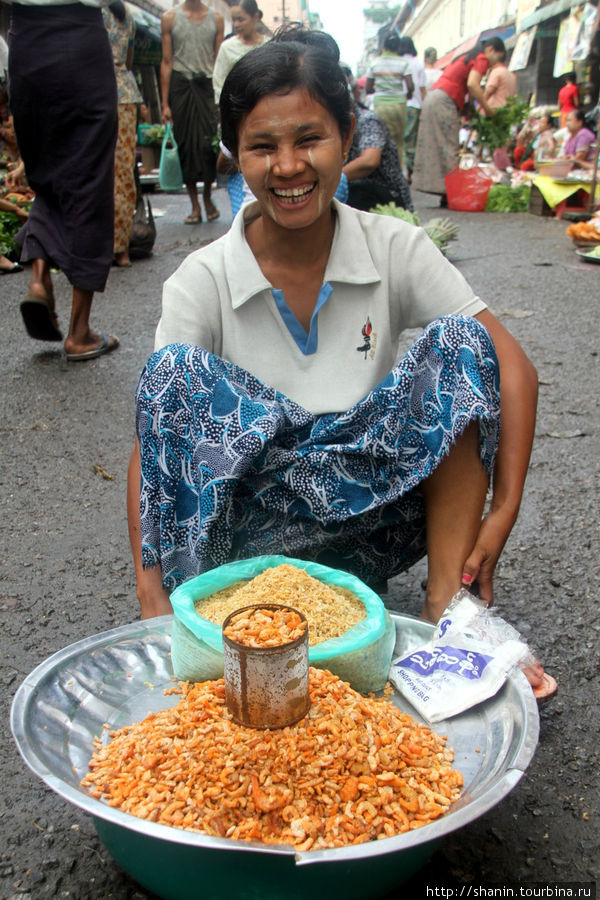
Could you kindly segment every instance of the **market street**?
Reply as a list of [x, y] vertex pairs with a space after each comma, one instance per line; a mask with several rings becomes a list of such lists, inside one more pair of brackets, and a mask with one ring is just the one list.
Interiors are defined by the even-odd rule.
[[[122, 345], [113, 353], [85, 363], [67, 363], [60, 345], [34, 343], [25, 333], [18, 306], [27, 291], [28, 271], [1, 279], [0, 367], [2, 372], [1, 511], [2, 618], [1, 645], [2, 712], [0, 898], [16, 900], [69, 897], [79, 900], [142, 900], [151, 896], [120, 870], [101, 843], [89, 817], [54, 794], [24, 766], [10, 734], [8, 716], [13, 694], [26, 675], [52, 653], [78, 640], [136, 619], [139, 614], [125, 518], [126, 471], [134, 433], [134, 392], [141, 369], [151, 351], [163, 283], [191, 250], [225, 232], [230, 220], [228, 195], [221, 188], [213, 195], [222, 215], [218, 222], [192, 227], [182, 224], [189, 203], [185, 195], [151, 195], [158, 229], [154, 255], [128, 269], [112, 269], [106, 293], [95, 296], [91, 320], [94, 329], [118, 335]], [[600, 595], [599, 522], [598, 302], [600, 295], [600, 266], [580, 261], [565, 230], [568, 223], [531, 214], [447, 213], [461, 228], [449, 254], [461, 272], [524, 347], [539, 371], [540, 397], [535, 442], [521, 514], [500, 561], [495, 580], [497, 610], [521, 632], [559, 683], [559, 695], [542, 709], [540, 740], [536, 755], [522, 780], [498, 806], [442, 843], [428, 866], [393, 896], [425, 897], [427, 886], [451, 887], [471, 883], [589, 882], [595, 879], [600, 856], [598, 699], [600, 623], [596, 604]], [[422, 603], [423, 564], [393, 582], [383, 600], [394, 610], [417, 614]], [[71, 293], [64, 276], [56, 276], [57, 312], [66, 327]], [[432, 196], [414, 196], [423, 224], [440, 213]]]

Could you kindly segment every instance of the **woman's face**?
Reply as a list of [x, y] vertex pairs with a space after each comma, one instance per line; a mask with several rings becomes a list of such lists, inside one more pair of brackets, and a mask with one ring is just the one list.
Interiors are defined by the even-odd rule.
[[270, 95], [260, 100], [248, 115], [243, 119], [238, 132], [238, 159], [241, 170], [250, 188], [261, 205], [263, 213], [282, 227], [289, 229], [306, 228], [319, 219], [330, 207], [332, 198], [339, 184], [345, 154], [348, 150], [352, 139], [352, 132], [343, 139], [336, 119], [304, 89], [297, 89], [285, 95]]
[[578, 119], [574, 111], [571, 111], [567, 116], [565, 124], [568, 130], [573, 134], [577, 132], [581, 128], [583, 123]]
[[488, 60], [490, 67], [501, 61], [504, 56], [504, 52], [500, 51], [494, 49], [493, 45], [489, 45], [484, 48], [484, 54]]
[[251, 16], [240, 6], [233, 6], [231, 9], [232, 24], [236, 35], [244, 40], [250, 40], [254, 38], [256, 34], [256, 27], [259, 15]]

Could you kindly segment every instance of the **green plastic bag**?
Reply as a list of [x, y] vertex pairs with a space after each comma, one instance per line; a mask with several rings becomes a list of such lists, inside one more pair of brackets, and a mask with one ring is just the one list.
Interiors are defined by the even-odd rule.
[[167, 123], [163, 139], [160, 158], [159, 169], [159, 185], [162, 191], [176, 191], [182, 188], [183, 184], [183, 176], [179, 158], [178, 147], [172, 129], [171, 123]]
[[223, 675], [222, 627], [202, 617], [195, 610], [195, 602], [240, 581], [247, 581], [269, 568], [283, 564], [289, 564], [302, 569], [322, 582], [349, 589], [364, 603], [367, 617], [340, 636], [309, 647], [309, 663], [316, 667], [330, 670], [360, 692], [379, 691], [385, 686], [391, 662], [395, 640], [394, 625], [379, 596], [360, 580], [351, 574], [312, 562], [276, 555], [268, 555], [233, 562], [211, 570], [182, 584], [170, 596], [174, 612], [171, 652], [174, 673], [178, 680], [201, 681], [219, 678]]

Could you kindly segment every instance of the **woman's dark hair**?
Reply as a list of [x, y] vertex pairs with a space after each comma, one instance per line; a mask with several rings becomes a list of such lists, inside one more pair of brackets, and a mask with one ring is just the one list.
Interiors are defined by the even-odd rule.
[[391, 31], [385, 38], [383, 44], [383, 49], [390, 52], [399, 53], [400, 38], [395, 31]]
[[577, 82], [576, 74], [574, 72], [570, 72], [570, 73], [565, 74], [564, 78], [566, 83], [576, 84]]
[[233, 4], [238, 5], [251, 17], [257, 15], [261, 18], [261, 12], [255, 0], [239, 0], [239, 2]]
[[411, 37], [407, 36], [401, 36], [399, 39], [399, 45], [398, 52], [401, 56], [405, 55], [409, 55], [415, 57], [417, 56], [417, 52], [413, 41]]
[[466, 63], [470, 62], [473, 60], [489, 46], [490, 46], [497, 52], [503, 54], [504, 59], [506, 55], [506, 50], [504, 42], [499, 37], [491, 37], [479, 42], [466, 54], [460, 54], [454, 58], [453, 62], [463, 56]]
[[109, 9], [117, 19], [121, 22], [125, 21], [126, 15], [126, 9], [123, 0], [113, 0], [109, 5]]
[[577, 108], [570, 111], [575, 115], [576, 119], [582, 123], [585, 123], [585, 113], [581, 108]]
[[293, 26], [277, 32], [271, 41], [250, 51], [234, 65], [224, 83], [220, 100], [222, 142], [236, 158], [238, 154], [238, 131], [243, 120], [262, 99], [273, 94], [283, 96], [297, 89], [304, 89], [334, 117], [343, 136], [349, 135], [351, 128], [352, 106], [345, 75], [339, 65], [339, 49], [332, 37], [322, 32], [309, 31]]

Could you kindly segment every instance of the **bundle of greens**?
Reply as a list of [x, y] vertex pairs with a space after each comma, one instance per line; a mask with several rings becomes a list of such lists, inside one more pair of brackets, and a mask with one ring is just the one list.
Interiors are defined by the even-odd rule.
[[490, 212], [520, 212], [527, 211], [529, 207], [530, 194], [531, 188], [529, 184], [523, 184], [513, 187], [509, 185], [497, 184], [492, 185], [489, 192], [487, 201], [485, 211]]
[[0, 254], [11, 259], [17, 259], [20, 249], [14, 240], [14, 237], [19, 230], [22, 224], [14, 213], [6, 211], [0, 211]]
[[487, 148], [491, 156], [495, 150], [506, 146], [510, 139], [514, 129], [520, 127], [527, 117], [529, 110], [528, 104], [522, 97], [518, 96], [508, 99], [505, 105], [497, 109], [493, 116], [482, 115], [479, 110], [472, 116], [470, 124], [471, 128], [477, 131], [477, 142], [482, 149]]
[[[434, 218], [422, 227], [430, 238], [442, 253], [446, 253], [448, 243], [457, 237], [459, 226], [447, 218]], [[380, 204], [373, 208], [372, 212], [396, 217], [416, 226], [420, 226], [420, 219], [418, 213], [412, 213], [401, 207], [397, 206], [393, 203], [389, 203], [384, 205]]]

